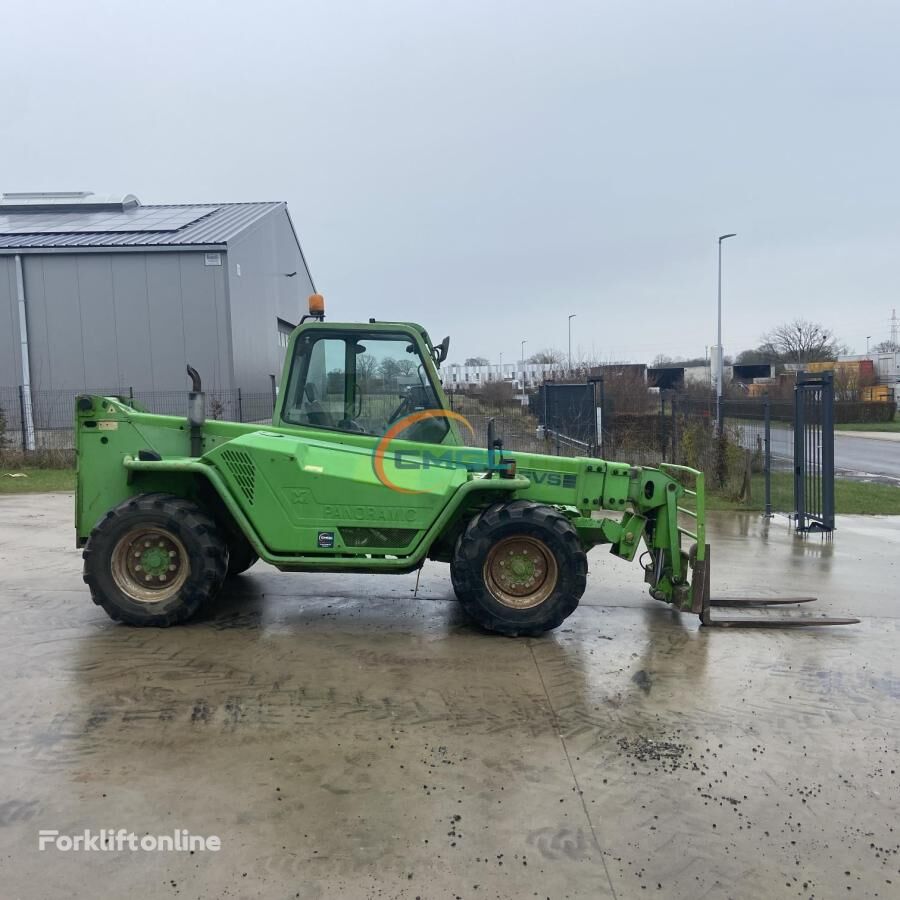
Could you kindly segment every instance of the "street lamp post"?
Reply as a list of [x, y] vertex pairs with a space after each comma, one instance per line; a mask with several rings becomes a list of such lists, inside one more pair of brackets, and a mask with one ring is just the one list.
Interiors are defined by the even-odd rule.
[[869, 348], [869, 343], [871, 339], [871, 336], [866, 336], [866, 342], [867, 340], [866, 349], [866, 355], [868, 356], [870, 351]]
[[568, 317], [568, 368], [571, 372], [572, 365], [571, 350], [571, 320], [578, 314], [570, 314]]
[[722, 395], [722, 386], [724, 374], [724, 358], [722, 342], [722, 244], [724, 240], [735, 237], [735, 232], [718, 236], [718, 280], [717, 303], [718, 320], [717, 329], [717, 354], [718, 368], [716, 382], [716, 414], [717, 428], [721, 434], [723, 424], [721, 401]]
[[527, 339], [521, 341], [521, 351], [522, 373], [522, 391], [525, 392], [526, 382], [525, 357], [525, 346], [527, 342]]

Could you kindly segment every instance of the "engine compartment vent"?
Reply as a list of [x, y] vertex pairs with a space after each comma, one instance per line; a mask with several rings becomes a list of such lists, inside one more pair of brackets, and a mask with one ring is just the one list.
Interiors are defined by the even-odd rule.
[[254, 504], [255, 488], [255, 465], [251, 457], [245, 452], [231, 449], [227, 449], [222, 451], [222, 457], [228, 468], [250, 505]]

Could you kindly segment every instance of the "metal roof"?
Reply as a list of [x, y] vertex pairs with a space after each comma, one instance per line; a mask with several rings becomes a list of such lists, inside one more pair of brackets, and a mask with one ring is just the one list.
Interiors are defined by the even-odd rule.
[[[37, 248], [118, 247], [216, 245], [224, 244], [265, 215], [286, 206], [284, 202], [258, 202], [253, 203], [185, 204], [143, 205], [117, 213], [105, 213], [92, 223], [90, 214], [71, 210], [36, 213], [5, 211], [0, 206], [0, 250], [32, 249]], [[129, 222], [134, 222], [133, 230], [126, 231]], [[154, 222], [160, 227], [151, 231]], [[157, 212], [148, 217], [150, 210]]]

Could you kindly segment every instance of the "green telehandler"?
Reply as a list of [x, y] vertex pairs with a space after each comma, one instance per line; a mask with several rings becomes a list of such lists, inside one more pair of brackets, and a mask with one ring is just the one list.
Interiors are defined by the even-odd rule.
[[462, 436], [471, 425], [449, 407], [437, 373], [450, 341], [434, 345], [422, 326], [406, 322], [326, 323], [321, 295], [311, 296], [310, 311], [290, 337], [271, 425], [207, 420], [199, 375], [188, 366], [192, 381], [187, 418], [150, 414], [129, 398], [82, 395], [76, 399], [76, 534], [84, 559], [83, 575], [94, 599], [112, 618], [133, 625], [166, 626], [183, 622], [217, 594], [227, 579], [249, 569], [259, 558], [285, 572], [410, 573], [430, 559], [449, 563], [453, 587], [467, 614], [484, 629], [507, 635], [536, 635], [560, 625], [576, 608], [587, 584], [587, 550], [606, 543], [614, 555], [630, 561], [638, 554], [652, 597], [711, 622], [703, 473], [680, 466], [640, 467], [592, 458], [567, 458], [505, 450], [490, 428], [484, 448], [466, 446]]

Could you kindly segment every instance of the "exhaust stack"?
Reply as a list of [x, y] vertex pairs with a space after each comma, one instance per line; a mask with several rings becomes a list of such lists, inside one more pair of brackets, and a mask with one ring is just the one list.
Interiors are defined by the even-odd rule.
[[205, 411], [205, 395], [202, 390], [201, 378], [196, 369], [188, 364], [187, 372], [192, 382], [192, 386], [188, 400], [188, 418], [190, 437], [190, 452], [192, 457], [198, 457], [202, 455], [202, 430], [206, 420]]

